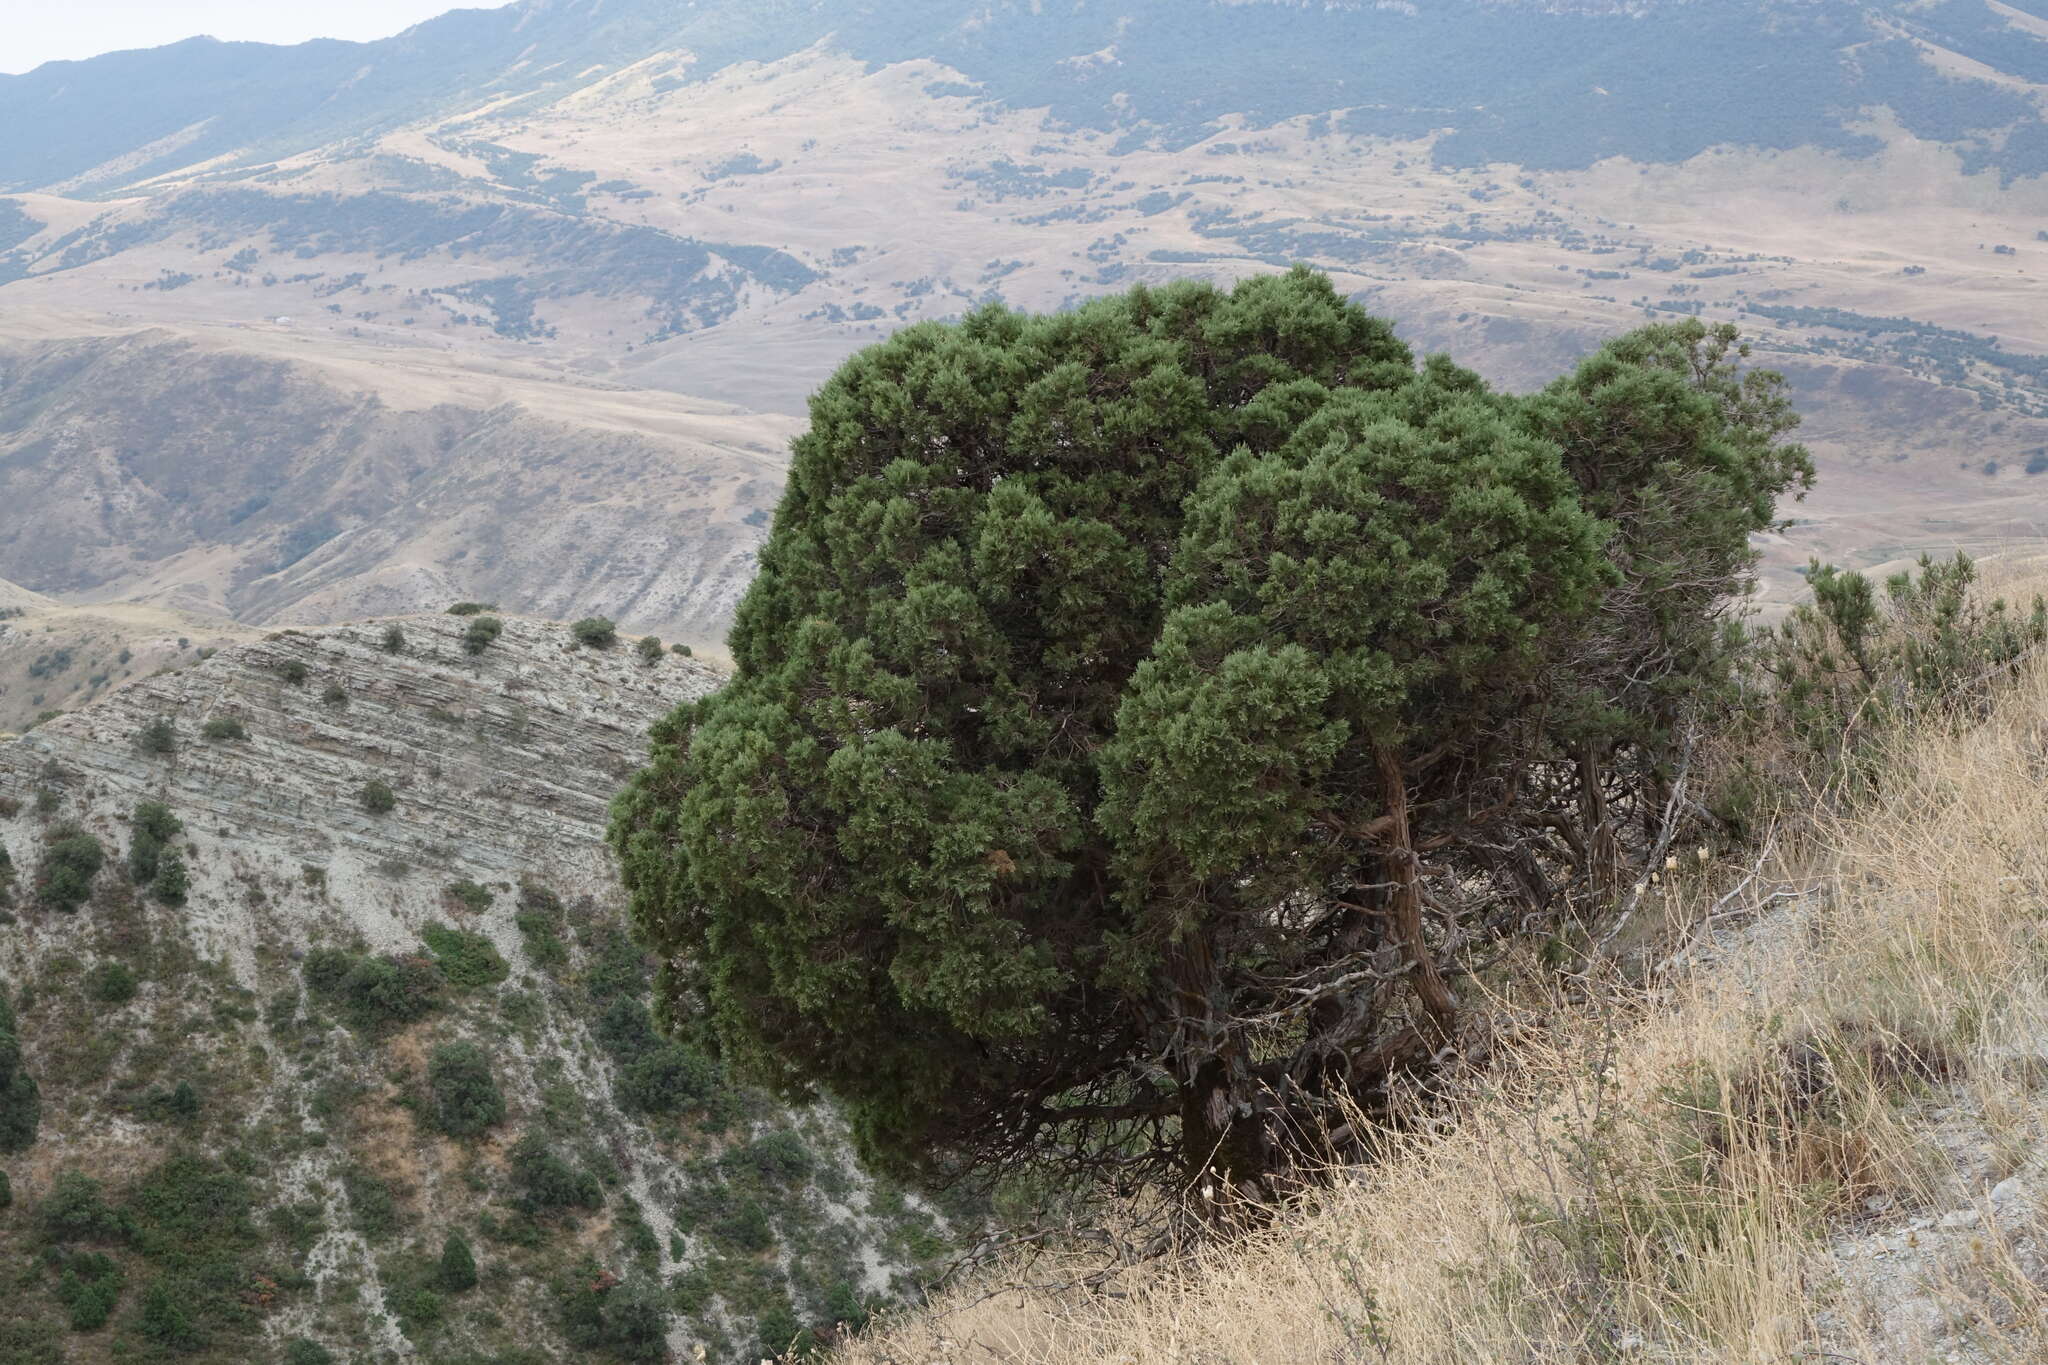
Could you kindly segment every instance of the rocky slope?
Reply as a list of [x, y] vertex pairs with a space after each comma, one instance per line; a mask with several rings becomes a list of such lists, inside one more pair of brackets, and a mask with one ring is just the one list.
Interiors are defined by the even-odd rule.
[[[602, 833], [607, 804], [656, 716], [717, 684], [718, 674], [679, 655], [577, 648], [565, 626], [512, 619], [475, 655], [463, 643], [476, 618], [434, 616], [273, 635], [125, 687], [0, 746], [0, 838], [13, 862], [0, 953], [27, 1073], [40, 1086], [40, 1120], [27, 1147], [0, 1055], [0, 1159], [13, 1199], [0, 1213], [0, 1273], [19, 1288], [0, 1309], [0, 1360], [93, 1362], [155, 1352], [206, 1361], [660, 1359], [664, 1351], [750, 1361], [891, 1294], [899, 1274], [936, 1250], [941, 1224], [927, 1208], [855, 1170], [829, 1113], [788, 1111], [727, 1083], [695, 1043], [654, 1033], [645, 1006], [650, 967], [626, 934]], [[443, 1259], [450, 1236], [463, 1240], [476, 1267], [474, 1288]]]

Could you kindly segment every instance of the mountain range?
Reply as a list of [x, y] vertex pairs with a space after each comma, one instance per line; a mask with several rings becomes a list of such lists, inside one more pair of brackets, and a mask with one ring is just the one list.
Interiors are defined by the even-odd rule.
[[526, 0], [495, 10], [454, 12], [381, 42], [270, 47], [202, 39], [0, 77], [0, 486], [24, 513], [0, 533], [0, 575], [73, 604], [127, 600], [275, 625], [434, 606], [467, 595], [543, 613], [597, 612], [715, 646], [778, 497], [780, 454], [808, 395], [843, 356], [896, 327], [996, 302], [1045, 310], [1137, 283], [1318, 265], [1423, 348], [1445, 348], [1511, 387], [1539, 384], [1611, 332], [1678, 313], [1736, 320], [1794, 381], [1825, 473], [1787, 538], [1767, 545], [1772, 598], [1790, 597], [1809, 554], [1872, 567], [1930, 547], [2031, 544], [2048, 451], [2047, 333], [2035, 293], [2048, 224], [2048, 5], [2039, 0], [1682, 0], [1300, 4], [1273, 0], [1044, 4], [842, 0]]

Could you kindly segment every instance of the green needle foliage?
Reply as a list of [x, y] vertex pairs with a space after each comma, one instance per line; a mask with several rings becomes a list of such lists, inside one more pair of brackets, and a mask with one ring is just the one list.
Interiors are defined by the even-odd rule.
[[17, 1018], [6, 989], [0, 986], [0, 1152], [20, 1152], [32, 1145], [38, 1133], [41, 1113], [40, 1090], [34, 1078], [27, 1073], [18, 1033]]
[[1729, 637], [1717, 616], [1749, 583], [1749, 535], [1771, 525], [1777, 497], [1811, 477], [1776, 378], [1743, 372], [1734, 333], [1687, 321], [1624, 337], [1539, 395], [1504, 396], [1439, 356], [1419, 366], [1390, 330], [1303, 268], [1222, 291], [1192, 284], [1133, 292], [1049, 318], [984, 307], [957, 325], [918, 325], [851, 359], [815, 398], [775, 526], [731, 638], [734, 681], [656, 727], [651, 760], [616, 803], [612, 828], [640, 931], [664, 962], [669, 1012], [707, 1005], [730, 1064], [795, 1096], [822, 1088], [844, 1102], [870, 1155], [913, 1171], [1051, 1161], [1066, 1168], [1183, 1179], [1207, 1168], [1254, 1190], [1398, 1077], [1425, 1078], [1458, 1041], [1457, 965], [1445, 945], [1555, 929], [1636, 864], [1687, 761], [1697, 703], [1727, 684]]

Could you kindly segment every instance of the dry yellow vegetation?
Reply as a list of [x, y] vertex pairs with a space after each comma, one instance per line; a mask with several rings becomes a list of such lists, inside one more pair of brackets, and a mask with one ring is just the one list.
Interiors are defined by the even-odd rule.
[[877, 1328], [842, 1353], [848, 1365], [948, 1362], [1384, 1362], [1407, 1365], [1489, 1362], [2036, 1362], [2048, 1359], [2048, 1102], [2048, 661], [2036, 659], [1977, 724], [1900, 737], [1882, 795], [1849, 815], [1823, 816], [1756, 868], [1679, 867], [1660, 891], [1668, 920], [1635, 967], [1569, 983], [1554, 1000], [1498, 1002], [1498, 1055], [1447, 1128], [1392, 1138], [1385, 1161], [1353, 1172], [1253, 1236], [1126, 1269], [1100, 1290], [1072, 1287], [1104, 1263], [1079, 1252], [1014, 1262]]

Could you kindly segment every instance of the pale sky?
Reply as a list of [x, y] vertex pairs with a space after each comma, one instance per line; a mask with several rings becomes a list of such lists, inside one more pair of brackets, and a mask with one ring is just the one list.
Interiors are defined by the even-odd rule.
[[50, 60], [76, 60], [116, 50], [159, 46], [202, 34], [225, 40], [295, 43], [318, 37], [364, 40], [385, 37], [452, 8], [496, 8], [507, 0], [89, 0], [87, 0], [0, 0], [0, 73], [21, 73]]

